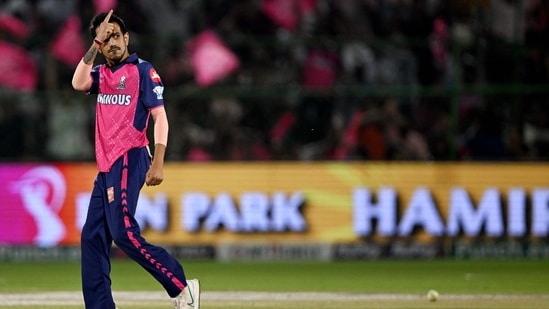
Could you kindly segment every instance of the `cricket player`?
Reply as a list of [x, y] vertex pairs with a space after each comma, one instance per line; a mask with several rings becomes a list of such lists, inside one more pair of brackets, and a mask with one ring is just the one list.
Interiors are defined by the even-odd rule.
[[[130, 36], [123, 20], [111, 11], [97, 15], [92, 19], [90, 27], [93, 43], [76, 68], [72, 80], [72, 85], [75, 90], [97, 95], [95, 134], [95, 150], [98, 173], [94, 183], [86, 220], [81, 234], [81, 272], [84, 301], [86, 309], [116, 309], [111, 290], [110, 269], [110, 251], [113, 242], [131, 258], [138, 263], [160, 283], [172, 299], [176, 309], [199, 309], [200, 297], [200, 285], [197, 279], [187, 280], [183, 269], [179, 262], [164, 249], [149, 243], [141, 235], [140, 229], [134, 217], [140, 191], [143, 185], [154, 186], [163, 182], [163, 165], [168, 136], [168, 122], [163, 101], [163, 84], [160, 77], [151, 64], [141, 59], [135, 53], [129, 54], [128, 45]], [[154, 155], [152, 159], [148, 148], [147, 127], [151, 115], [154, 122]], [[107, 63], [93, 66], [97, 54], [102, 54]]]

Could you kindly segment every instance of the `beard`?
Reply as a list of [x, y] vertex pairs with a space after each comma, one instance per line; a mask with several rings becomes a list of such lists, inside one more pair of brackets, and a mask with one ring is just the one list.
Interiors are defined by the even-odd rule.
[[108, 57], [107, 57], [109, 61], [115, 64], [117, 64], [124, 60], [127, 56], [127, 48], [111, 47], [107, 54]]

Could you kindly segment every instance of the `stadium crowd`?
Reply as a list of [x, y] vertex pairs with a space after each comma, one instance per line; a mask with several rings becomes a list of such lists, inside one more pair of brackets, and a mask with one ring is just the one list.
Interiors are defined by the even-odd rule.
[[[549, 44], [549, 2], [540, 0], [240, 0], [138, 0], [134, 1], [0, 0], [0, 126], [0, 160], [57, 160], [80, 161], [93, 159], [93, 98], [84, 98], [69, 87], [76, 57], [77, 62], [91, 43], [86, 24], [97, 11], [112, 6], [126, 21], [130, 30], [130, 51], [153, 63], [166, 85], [165, 97], [170, 123], [168, 160], [190, 161], [229, 160], [544, 160], [549, 157]], [[206, 31], [211, 31], [237, 60], [238, 66], [208, 85], [198, 83], [191, 41]], [[6, 47], [20, 47], [30, 60], [19, 59], [20, 53], [8, 53]]]

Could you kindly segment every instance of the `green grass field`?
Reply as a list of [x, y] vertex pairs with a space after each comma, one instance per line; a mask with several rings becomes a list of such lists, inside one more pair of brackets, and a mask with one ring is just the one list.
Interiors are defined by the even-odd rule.
[[[420, 261], [384, 260], [383, 261], [321, 262], [262, 262], [230, 263], [191, 261], [182, 263], [188, 276], [200, 278], [202, 287], [202, 309], [233, 308], [239, 309], [258, 308], [285, 308], [289, 309], [320, 308], [492, 308], [549, 308], [549, 260], [442, 260]], [[65, 306], [62, 299], [53, 305], [32, 303], [8, 304], [1, 298], [16, 295], [24, 300], [26, 294], [54, 298], [59, 294], [49, 292], [70, 292], [74, 295], [79, 295], [80, 286], [79, 263], [0, 263], [0, 309], [60, 308], [65, 309], [83, 308], [83, 306], [69, 302]], [[113, 292], [119, 293], [140, 291], [139, 295], [151, 294], [163, 296], [161, 287], [148, 274], [131, 260], [114, 260], [112, 267]], [[172, 308], [167, 294], [164, 299], [153, 299], [132, 304], [118, 303], [119, 309], [132, 308], [146, 308], [151, 309]], [[437, 289], [441, 295], [438, 301], [430, 302], [424, 297], [429, 289]], [[272, 293], [252, 293], [241, 295], [242, 291], [251, 292], [267, 292]]]

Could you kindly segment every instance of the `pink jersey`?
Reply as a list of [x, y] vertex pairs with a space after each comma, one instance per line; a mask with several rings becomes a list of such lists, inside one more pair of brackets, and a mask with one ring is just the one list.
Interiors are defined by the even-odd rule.
[[147, 135], [147, 128], [151, 109], [156, 107], [163, 106], [163, 85], [159, 76], [150, 63], [141, 59], [134, 53], [122, 63], [113, 67], [109, 67], [103, 64], [94, 67], [91, 73], [93, 84], [87, 94], [97, 94], [95, 136], [95, 148], [97, 165], [100, 172], [106, 172], [110, 171], [112, 164], [125, 153], [134, 148], [146, 147], [150, 144]]

